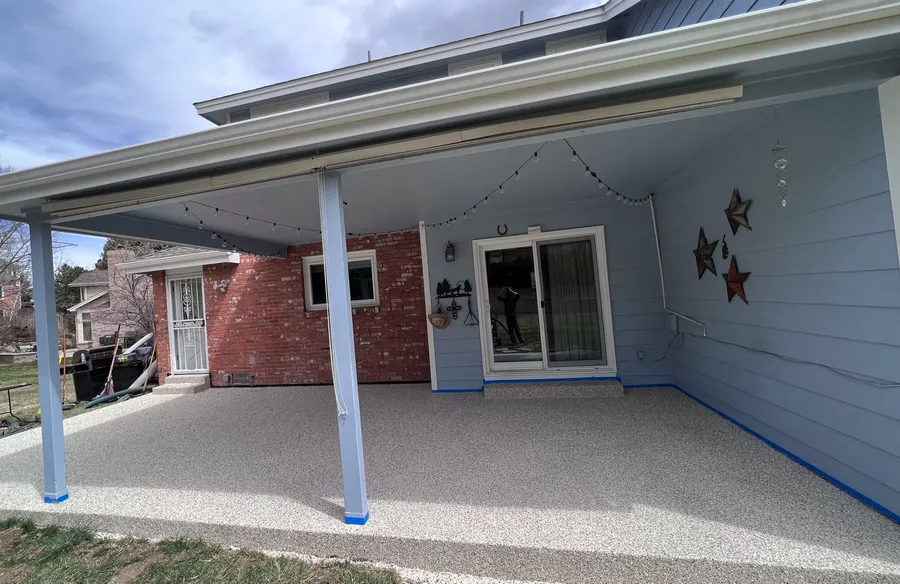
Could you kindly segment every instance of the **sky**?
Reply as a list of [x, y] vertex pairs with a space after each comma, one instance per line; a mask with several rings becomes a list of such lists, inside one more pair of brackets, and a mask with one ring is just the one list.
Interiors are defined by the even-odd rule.
[[[376, 59], [517, 25], [521, 9], [525, 10], [527, 23], [605, 3], [597, 0], [329, 0], [0, 0], [0, 163], [22, 169], [208, 128], [210, 123], [196, 115], [192, 103], [365, 61], [369, 49]], [[103, 240], [81, 236], [64, 236], [74, 245], [67, 249], [69, 262], [90, 267], [99, 255]]]

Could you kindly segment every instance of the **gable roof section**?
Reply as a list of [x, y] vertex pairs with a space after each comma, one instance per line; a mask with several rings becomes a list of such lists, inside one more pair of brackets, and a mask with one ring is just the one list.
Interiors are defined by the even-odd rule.
[[68, 309], [69, 312], [74, 312], [109, 294], [109, 290], [105, 290], [89, 297], [83, 301], [73, 306]]
[[217, 123], [212, 114], [238, 108], [246, 108], [264, 101], [317, 91], [327, 91], [335, 86], [385, 76], [395, 77], [409, 71], [416, 70], [448, 60], [459, 59], [491, 51], [498, 51], [516, 44], [528, 42], [604, 24], [642, 0], [609, 0], [601, 6], [492, 32], [419, 50], [347, 66], [337, 69], [203, 101], [194, 104], [198, 114]]
[[108, 270], [90, 270], [81, 274], [68, 285], [71, 287], [78, 287], [91, 286], [108, 285]]

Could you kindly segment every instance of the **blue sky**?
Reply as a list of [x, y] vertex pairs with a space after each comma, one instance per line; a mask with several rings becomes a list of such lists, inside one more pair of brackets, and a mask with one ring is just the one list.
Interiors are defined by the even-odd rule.
[[[575, 0], [552, 2], [535, 0], [258, 0], [0, 0], [0, 162], [22, 169], [202, 129], [210, 123], [197, 116], [191, 103], [364, 61], [368, 49], [376, 59], [516, 25], [521, 8], [532, 21], [604, 3]], [[79, 236], [65, 236], [75, 245], [67, 250], [71, 263], [90, 266], [99, 254], [103, 241]]]

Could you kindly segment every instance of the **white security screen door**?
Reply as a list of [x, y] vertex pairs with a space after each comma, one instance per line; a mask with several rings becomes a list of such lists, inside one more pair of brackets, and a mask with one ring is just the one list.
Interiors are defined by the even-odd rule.
[[187, 277], [169, 278], [168, 285], [170, 340], [172, 355], [173, 373], [208, 373], [207, 336], [202, 276]]

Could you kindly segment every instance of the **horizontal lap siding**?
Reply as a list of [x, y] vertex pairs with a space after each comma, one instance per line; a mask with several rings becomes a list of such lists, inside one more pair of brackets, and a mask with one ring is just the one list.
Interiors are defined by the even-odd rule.
[[632, 37], [738, 15], [754, 11], [790, 4], [800, 0], [645, 0], [630, 10], [624, 27], [625, 37]]
[[[639, 385], [673, 382], [669, 362], [643, 363], [636, 358], [639, 349], [643, 349], [648, 360], [661, 356], [671, 338], [662, 310], [661, 289], [648, 207], [627, 207], [611, 198], [594, 196], [591, 201], [558, 206], [552, 209], [522, 209], [486, 217], [480, 214], [442, 229], [428, 231], [428, 250], [430, 277], [433, 287], [445, 277], [452, 285], [466, 279], [477, 288], [471, 240], [497, 237], [497, 223], [509, 224], [509, 235], [525, 233], [527, 226], [540, 225], [544, 232], [605, 224], [612, 313], [619, 373], [626, 384]], [[464, 326], [467, 309], [466, 299], [459, 299], [463, 309], [447, 329], [434, 331], [438, 386], [440, 390], [479, 389], [484, 384], [479, 326]], [[452, 264], [445, 261], [444, 250], [448, 240], [454, 243], [456, 259]], [[472, 306], [478, 317], [482, 317], [473, 291]], [[445, 312], [450, 302], [445, 300], [443, 306]]]
[[[900, 279], [877, 96], [874, 90], [780, 105], [777, 126], [770, 108], [739, 133], [709, 149], [659, 189], [660, 232], [670, 306], [708, 324], [709, 340], [690, 335], [672, 351], [674, 374], [682, 388], [893, 511], [900, 512], [900, 388], [878, 388], [836, 375], [823, 367], [789, 361], [803, 360], [841, 369], [851, 374], [900, 382]], [[723, 278], [729, 263], [716, 252], [717, 277], [708, 274], [698, 281], [692, 252], [701, 226], [711, 242], [725, 236], [742, 272], [751, 272], [745, 286], [749, 305], [736, 298], [729, 305]], [[735, 187], [752, 202], [748, 215], [752, 229], [732, 235], [723, 212]], [[788, 205], [782, 208], [777, 192], [771, 150], [777, 137], [788, 147]], [[759, 352], [751, 352], [732, 344], [746, 345]], [[685, 322], [682, 330], [697, 331]]]

